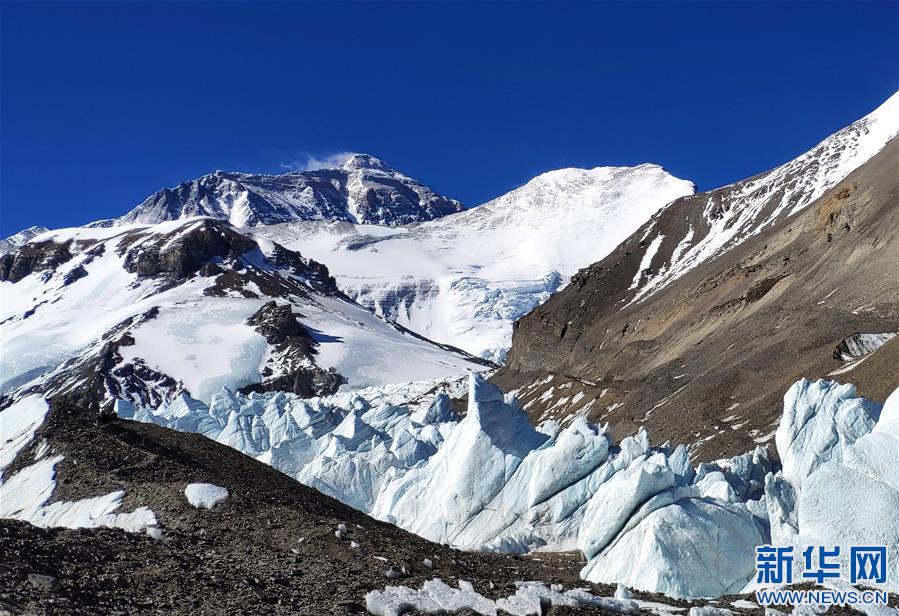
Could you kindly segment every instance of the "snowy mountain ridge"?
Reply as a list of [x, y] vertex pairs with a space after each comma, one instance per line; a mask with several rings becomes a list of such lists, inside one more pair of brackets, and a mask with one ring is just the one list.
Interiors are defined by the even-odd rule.
[[[643, 265], [634, 277], [633, 286], [636, 290], [633, 301], [638, 301], [659, 290], [698, 266], [730, 250], [780, 221], [801, 211], [854, 170], [880, 152], [899, 132], [899, 91], [871, 113], [826, 138], [813, 148], [781, 166], [750, 178], [692, 197], [703, 204], [694, 210], [701, 216], [689, 216], [689, 225], [673, 230], [662, 230], [661, 219], [669, 208], [678, 209], [679, 202], [672, 203], [641, 228], [641, 244], [646, 246]], [[661, 251], [663, 243], [671, 247]]]
[[377, 314], [438, 341], [450, 344], [494, 361], [501, 361], [511, 340], [512, 323], [560, 289], [579, 268], [601, 259], [654, 213], [673, 199], [694, 193], [692, 183], [675, 178], [658, 165], [646, 164], [635, 167], [599, 167], [592, 169], [562, 169], [539, 175], [523, 186], [481, 206], [453, 215], [416, 225], [389, 229], [367, 225], [349, 225], [345, 223], [301, 222], [254, 228], [252, 233], [295, 248], [327, 263], [342, 290]]
[[880, 151], [899, 131], [899, 97], [897, 93], [872, 113], [823, 140], [819, 145], [776, 169], [707, 193], [695, 194], [693, 184], [673, 177], [655, 164], [628, 168], [562, 169], [539, 175], [523, 186], [481, 206], [454, 215], [413, 226], [384, 230], [369, 226], [302, 222], [256, 228], [255, 233], [301, 249], [328, 265], [343, 291], [378, 314], [426, 336], [501, 363], [511, 343], [512, 324], [563, 288], [577, 271], [603, 259], [629, 237], [639, 236], [640, 263], [630, 279], [630, 302], [639, 301], [692, 269], [734, 248], [785, 218], [796, 214]]
[[151, 224], [201, 215], [223, 219], [238, 227], [250, 227], [257, 238], [272, 239], [328, 265], [343, 292], [378, 315], [438, 342], [502, 363], [511, 344], [512, 324], [564, 287], [576, 272], [604, 258], [629, 237], [639, 233], [642, 257], [631, 283], [631, 301], [637, 301], [801, 209], [880, 150], [899, 129], [897, 94], [874, 112], [828, 138], [808, 152], [770, 172], [697, 196], [691, 183], [677, 179], [655, 165], [556, 170], [544, 173], [505, 195], [466, 212], [458, 202], [444, 198], [371, 155], [353, 154], [332, 168], [270, 176], [217, 172], [157, 193], [122, 217], [95, 225]]
[[896, 344], [860, 365], [841, 366], [840, 360], [888, 338], [899, 329], [895, 263], [899, 262], [896, 198], [899, 145], [899, 93], [869, 115], [839, 131], [784, 166], [725, 187], [679, 198], [666, 205], [603, 259], [577, 272], [569, 285], [517, 321], [509, 354], [493, 381], [517, 394], [534, 421], [584, 415], [626, 435], [646, 424], [661, 438], [686, 443], [702, 435], [691, 454], [708, 461], [772, 439], [779, 393], [800, 377], [823, 378], [852, 368], [854, 381], [868, 394], [881, 399], [896, 378], [890, 356]]
[[150, 224], [199, 216], [206, 216], [226, 220], [238, 228], [303, 220], [335, 220], [392, 226], [428, 220], [464, 210], [462, 203], [440, 195], [373, 156], [366, 154], [352, 154], [334, 167], [305, 171], [296, 171], [278, 175], [265, 175], [218, 171], [158, 192], [120, 218], [96, 222], [93, 226], [114, 226], [138, 223]]
[[41, 234], [48, 232], [48, 228], [41, 226], [31, 226], [16, 233], [0, 241], [0, 255], [6, 254], [14, 251], [14, 250], [27, 243], [33, 238]]

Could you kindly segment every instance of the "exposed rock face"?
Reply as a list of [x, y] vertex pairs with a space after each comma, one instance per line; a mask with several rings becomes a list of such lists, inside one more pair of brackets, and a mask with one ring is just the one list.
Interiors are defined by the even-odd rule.
[[274, 300], [267, 303], [248, 320], [248, 324], [254, 326], [272, 348], [267, 364], [261, 371], [263, 379], [260, 383], [248, 385], [241, 389], [241, 393], [271, 391], [287, 391], [305, 397], [321, 396], [335, 393], [345, 379], [332, 370], [325, 370], [314, 364], [313, 358], [316, 353], [316, 344], [310, 333], [297, 319], [290, 305], [278, 305]]
[[[210, 295], [226, 296], [237, 291], [246, 297], [258, 297], [257, 293], [246, 290], [248, 286], [279, 296], [308, 297], [310, 289], [339, 296], [339, 291], [325, 266], [275, 244], [269, 258], [262, 255], [255, 241], [237, 232], [226, 222], [204, 218], [162, 234], [152, 227], [126, 232], [117, 239], [114, 249], [122, 259], [122, 268], [140, 278], [159, 282], [161, 291], [172, 288], [193, 276], [210, 277], [216, 282], [204, 291]], [[134, 330], [159, 316], [159, 307], [155, 306], [141, 314], [127, 318], [106, 332], [87, 349], [50, 372], [40, 383], [22, 390], [18, 395], [40, 392], [61, 397], [81, 407], [104, 413], [110, 412], [116, 399], [154, 408], [185, 390], [184, 386], [171, 376], [151, 368], [139, 357], [124, 358], [120, 349], [135, 346]], [[293, 315], [290, 306], [269, 301], [246, 322], [256, 328], [272, 348], [265, 365], [260, 371], [262, 381], [245, 387], [242, 391], [288, 391], [306, 396], [332, 394], [345, 381], [336, 371], [319, 368], [314, 362], [316, 344], [307, 330]], [[70, 240], [63, 243], [47, 242], [27, 244], [0, 258], [1, 279], [15, 282], [36, 271], [52, 272], [86, 246], [92, 246], [84, 260], [63, 273], [61, 286], [66, 287], [89, 275], [85, 265], [105, 252], [105, 243], [76, 242], [76, 250], [70, 250], [74, 243]], [[283, 268], [304, 282], [277, 274], [276, 268]], [[243, 257], [250, 254], [254, 257], [244, 263]]]
[[[341, 293], [325, 266], [271, 241], [255, 239], [221, 220], [207, 218], [122, 228], [77, 228], [54, 231], [0, 258], [3, 336], [0, 357], [0, 408], [29, 393], [63, 396], [83, 407], [107, 413], [117, 400], [138, 407], [156, 408], [184, 394], [205, 401], [225, 386], [232, 391], [286, 391], [309, 397], [332, 393], [351, 377], [358, 386], [445, 376], [483, 367], [482, 363], [454, 349], [437, 345], [380, 320]], [[383, 358], [369, 362], [356, 359], [360, 356]]]
[[234, 259], [257, 247], [255, 242], [236, 232], [229, 226], [213, 220], [203, 220], [174, 235], [161, 234], [148, 241], [141, 241], [136, 247], [132, 247], [137, 240], [145, 238], [145, 234], [140, 232], [132, 234], [120, 245], [120, 250], [125, 250], [124, 270], [147, 277], [165, 274], [180, 279], [196, 272], [217, 258], [224, 259]]
[[55, 269], [59, 265], [66, 262], [72, 257], [69, 243], [59, 244], [51, 242], [41, 242], [26, 245], [22, 248], [0, 256], [0, 281], [17, 282], [32, 273]]
[[219, 171], [156, 193], [121, 218], [94, 223], [100, 227], [138, 223], [154, 223], [198, 216], [207, 216], [229, 221], [236, 226], [248, 227], [304, 220], [341, 220], [363, 224], [398, 225], [429, 220], [464, 210], [461, 203], [438, 194], [415, 180], [391, 168], [372, 155], [358, 154], [350, 157], [334, 168], [269, 175], [233, 173]]
[[[758, 178], [673, 202], [605, 259], [579, 272], [566, 289], [516, 323], [508, 364], [494, 379], [502, 386], [517, 393], [534, 419], [578, 415], [611, 422], [617, 438], [646, 425], [657, 438], [694, 443], [693, 453], [703, 460], [736, 453], [773, 439], [781, 391], [800, 377], [817, 378], [847, 370], [863, 395], [883, 399], [897, 384], [896, 361], [899, 351], [896, 340], [888, 341], [857, 366], [842, 367], [840, 360], [858, 356], [843, 339], [855, 332], [894, 332], [899, 330], [899, 285], [895, 270], [899, 259], [899, 180], [896, 173], [899, 141], [893, 139], [882, 151], [803, 209], [786, 216], [798, 195], [787, 201], [779, 188], [754, 201], [753, 210], [765, 223], [732, 210], [729, 219], [753, 233], [734, 236], [706, 258], [685, 265], [681, 256], [727, 212], [750, 187], [759, 192]], [[818, 171], [812, 159], [805, 168], [791, 168], [786, 186], [804, 185], [804, 175]]]
[[167, 394], [173, 395], [182, 390], [177, 381], [168, 376], [150, 368], [141, 360], [124, 361], [121, 352], [122, 348], [134, 345], [135, 339], [129, 331], [157, 317], [160, 310], [155, 308], [134, 317], [130, 317], [107, 332], [88, 350], [81, 355], [66, 362], [48, 375], [42, 382], [17, 393], [22, 396], [40, 392], [49, 397], [56, 397], [100, 414], [112, 414], [114, 400], [119, 399], [142, 405], [159, 405], [165, 401]]

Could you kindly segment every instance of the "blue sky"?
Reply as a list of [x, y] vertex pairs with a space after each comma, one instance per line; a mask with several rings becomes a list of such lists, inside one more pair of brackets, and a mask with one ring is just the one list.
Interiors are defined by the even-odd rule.
[[271, 172], [343, 151], [368, 151], [442, 192], [473, 206], [519, 185], [540, 172], [564, 166], [630, 165], [650, 161], [710, 189], [779, 164], [876, 107], [899, 87], [899, 2], [561, 2], [172, 3], [22, 3], [3, 0], [0, 10], [0, 232], [5, 236], [29, 225], [68, 226], [122, 213], [156, 190], [216, 169]]

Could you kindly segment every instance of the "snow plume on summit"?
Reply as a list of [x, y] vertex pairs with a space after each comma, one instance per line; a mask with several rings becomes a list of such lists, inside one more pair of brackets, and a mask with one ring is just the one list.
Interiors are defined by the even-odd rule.
[[305, 159], [281, 163], [281, 167], [286, 171], [316, 171], [316, 170], [337, 168], [341, 166], [352, 157], [358, 154], [357, 152], [344, 151], [324, 156], [305, 155]]
[[[867, 539], [867, 519], [877, 519], [877, 542], [899, 548], [899, 527], [892, 518], [899, 501], [898, 468], [899, 426], [895, 393], [884, 406], [854, 397], [854, 387], [826, 381], [799, 381], [785, 396], [783, 417], [777, 438], [783, 471], [762, 447], [735, 457], [692, 466], [686, 446], [653, 446], [644, 430], [615, 444], [607, 430], [580, 417], [564, 428], [551, 421], [532, 428], [512, 397], [474, 374], [468, 380], [468, 412], [461, 418], [452, 408], [448, 396], [463, 393], [463, 381], [431, 381], [302, 400], [285, 393], [244, 396], [223, 389], [208, 406], [179, 404], [178, 409], [122, 409], [129, 417], [181, 429], [192, 429], [241, 450], [354, 507], [434, 541], [469, 549], [520, 553], [536, 549], [581, 550], [588, 561], [581, 574], [588, 581], [615, 583], [679, 597], [719, 596], [748, 588], [755, 572], [754, 547], [771, 542], [847, 542]], [[851, 509], [862, 500], [871, 516], [855, 517]]]

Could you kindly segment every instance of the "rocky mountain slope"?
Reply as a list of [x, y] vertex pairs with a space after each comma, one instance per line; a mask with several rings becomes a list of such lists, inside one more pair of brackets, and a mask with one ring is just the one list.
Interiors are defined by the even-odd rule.
[[182, 393], [207, 401], [224, 386], [236, 391], [288, 391], [306, 396], [335, 392], [343, 383], [355, 387], [446, 376], [484, 368], [484, 363], [384, 322], [341, 294], [325, 267], [275, 243], [256, 240], [216, 219], [195, 219], [148, 226], [67, 229], [45, 233], [0, 258], [0, 283], [2, 291], [2, 393], [7, 401], [34, 392], [69, 395], [90, 408], [108, 407], [116, 399], [154, 407]]
[[867, 395], [882, 398], [897, 385], [897, 341], [890, 338], [899, 330], [899, 244], [896, 239], [899, 228], [899, 141], [899, 95], [895, 95], [875, 112], [830, 137], [805, 154], [779, 168], [720, 189], [679, 199], [666, 206], [603, 260], [577, 273], [566, 289], [516, 323], [509, 360], [495, 381], [517, 393], [534, 418], [586, 416], [610, 422], [619, 437], [645, 425], [659, 438], [692, 444], [692, 453], [702, 460], [735, 453], [772, 440], [782, 391], [797, 378], [846, 375]]
[[540, 175], [519, 188], [472, 210], [417, 225], [392, 229], [343, 223], [303, 222], [255, 228], [252, 233], [295, 248], [327, 264], [342, 290], [377, 314], [431, 338], [495, 361], [501, 361], [510, 342], [512, 322], [534, 308], [563, 286], [578, 269], [602, 258], [670, 200], [693, 193], [692, 183], [675, 178], [655, 164], [635, 167], [600, 167], [592, 169], [562, 169]]
[[292, 172], [279, 175], [261, 175], [218, 171], [175, 187], [161, 190], [120, 218], [98, 222], [95, 226], [109, 226], [139, 223], [150, 224], [199, 216], [207, 216], [229, 221], [234, 226], [254, 226], [302, 220], [341, 220], [356, 223], [394, 226], [433, 219], [463, 210], [461, 203], [438, 194], [371, 155], [355, 153], [335, 168]]

